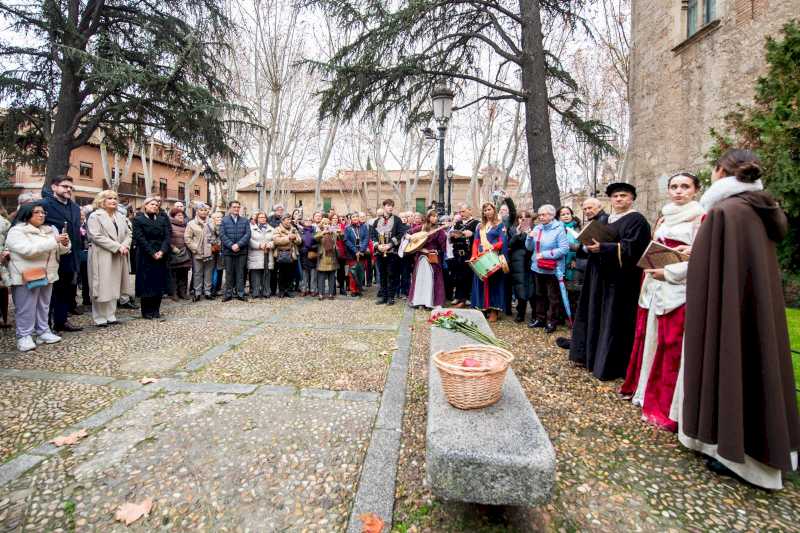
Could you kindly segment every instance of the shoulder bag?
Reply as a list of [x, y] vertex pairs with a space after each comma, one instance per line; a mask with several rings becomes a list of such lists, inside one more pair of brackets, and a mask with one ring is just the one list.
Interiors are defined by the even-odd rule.
[[[538, 258], [537, 261], [537, 265], [539, 269], [546, 270], [555, 270], [557, 266], [557, 260], [549, 258]], [[543, 228], [540, 228], [536, 240], [536, 254], [540, 254], [540, 243], [543, 232]]]

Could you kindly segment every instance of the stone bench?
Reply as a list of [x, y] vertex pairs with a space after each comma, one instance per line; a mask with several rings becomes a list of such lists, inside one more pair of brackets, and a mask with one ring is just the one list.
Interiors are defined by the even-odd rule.
[[[441, 350], [451, 350], [463, 345], [478, 343], [466, 336], [433, 326], [431, 333], [428, 386], [428, 408], [426, 442], [427, 478], [432, 491], [438, 496], [446, 500], [495, 505], [509, 505], [532, 506], [550, 500], [555, 478], [555, 453], [549, 438], [532, 407], [512, 369], [507, 372], [501, 400], [492, 406], [475, 410], [462, 410], [452, 407], [446, 400], [438, 370], [433, 363], [433, 354]], [[492, 334], [491, 329], [482, 314], [474, 310], [456, 310], [458, 314], [475, 322], [485, 333]]]

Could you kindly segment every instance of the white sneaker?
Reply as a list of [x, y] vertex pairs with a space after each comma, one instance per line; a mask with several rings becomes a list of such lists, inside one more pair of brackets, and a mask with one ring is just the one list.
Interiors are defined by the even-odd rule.
[[31, 336], [20, 337], [17, 341], [17, 347], [19, 351], [24, 352], [36, 349], [36, 345]]
[[37, 344], [53, 344], [58, 342], [62, 340], [62, 337], [56, 335], [49, 331], [39, 336], [36, 340]]

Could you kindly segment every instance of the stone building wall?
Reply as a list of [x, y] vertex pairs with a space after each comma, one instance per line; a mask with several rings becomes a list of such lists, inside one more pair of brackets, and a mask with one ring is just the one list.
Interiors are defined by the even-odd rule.
[[632, 46], [630, 91], [631, 113], [631, 140], [625, 168], [625, 178], [636, 185], [639, 192], [638, 207], [652, 218], [665, 201], [665, 178], [681, 170], [698, 171], [706, 166], [705, 156], [711, 144], [709, 129], [720, 125], [724, 116], [738, 104], [751, 102], [755, 80], [765, 72], [764, 45], [767, 36], [778, 36], [783, 25], [791, 19], [800, 19], [800, 0], [716, 0], [716, 17], [687, 39], [686, 0], [632, 0]]

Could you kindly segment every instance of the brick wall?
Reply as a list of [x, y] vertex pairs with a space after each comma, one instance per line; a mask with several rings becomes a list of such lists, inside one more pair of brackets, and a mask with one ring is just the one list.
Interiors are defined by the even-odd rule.
[[680, 0], [632, 0], [632, 28], [633, 48], [631, 60], [631, 139], [625, 175], [640, 191], [638, 203], [640, 209], [653, 218], [666, 199], [663, 189], [664, 178], [681, 170], [698, 171], [706, 165], [704, 157], [710, 146], [709, 128], [722, 124], [722, 118], [738, 104], [751, 102], [755, 80], [765, 72], [764, 45], [766, 36], [777, 36], [782, 26], [792, 18], [800, 18], [800, 0], [717, 0], [717, 20], [686, 40], [685, 3]]

